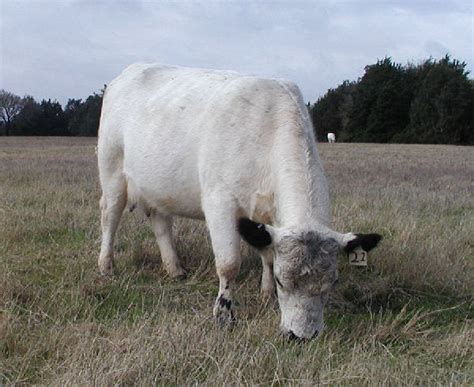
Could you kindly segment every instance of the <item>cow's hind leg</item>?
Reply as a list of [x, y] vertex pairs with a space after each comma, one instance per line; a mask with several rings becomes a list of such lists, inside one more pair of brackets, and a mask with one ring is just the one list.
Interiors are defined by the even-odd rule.
[[181, 264], [177, 255], [174, 243], [172, 237], [172, 218], [153, 212], [151, 213], [151, 219], [153, 230], [160, 249], [162, 261], [167, 272], [172, 278], [181, 278], [185, 277], [186, 273]]
[[101, 249], [98, 261], [99, 271], [104, 275], [113, 274], [114, 260], [113, 247], [114, 237], [126, 204], [127, 197], [125, 177], [120, 172], [107, 182], [107, 188], [103, 187], [103, 193], [100, 201], [101, 213], [101, 218], [102, 238]]
[[234, 204], [231, 200], [227, 201], [217, 198], [208, 197], [203, 203], [206, 220], [207, 225], [210, 233], [215, 260], [217, 274], [219, 278], [219, 292], [214, 307], [213, 312], [216, 319], [219, 323], [226, 324], [234, 321], [232, 292], [235, 285], [235, 280], [240, 269], [241, 260], [240, 251], [240, 239], [236, 225], [236, 208]]

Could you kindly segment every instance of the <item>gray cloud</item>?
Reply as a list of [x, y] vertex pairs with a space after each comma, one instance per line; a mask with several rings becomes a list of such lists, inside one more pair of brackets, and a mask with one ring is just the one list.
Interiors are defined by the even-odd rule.
[[30, 94], [37, 98], [53, 98], [65, 103], [69, 97], [84, 97], [99, 89], [133, 61], [158, 62], [191, 66], [228, 69], [270, 77], [293, 79], [299, 84], [307, 100], [314, 100], [328, 89], [347, 79], [353, 80], [362, 75], [364, 66], [386, 56], [402, 63], [417, 62], [430, 56], [438, 58], [448, 52], [456, 58], [467, 62], [471, 71], [473, 56], [472, 5], [470, 1], [270, 1], [263, 2], [241, 1], [172, 2], [166, 1], [23, 1], [1, 0], [1, 39], [0, 86], [21, 95]]

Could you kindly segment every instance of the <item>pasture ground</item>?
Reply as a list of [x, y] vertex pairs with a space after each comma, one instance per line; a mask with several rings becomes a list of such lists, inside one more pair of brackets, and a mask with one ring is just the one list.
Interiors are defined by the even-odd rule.
[[231, 329], [219, 329], [212, 319], [212, 308], [217, 290], [210, 244], [203, 222], [178, 219], [174, 227], [178, 250], [191, 274], [182, 283], [167, 278], [160, 264], [159, 252], [146, 218], [137, 213], [125, 214], [116, 241], [117, 274], [112, 278], [100, 278], [96, 264], [99, 248], [99, 188], [94, 150], [96, 139], [68, 138], [0, 138], [0, 384], [87, 385], [139, 385], [242, 384], [248, 385], [383, 384], [430, 385], [473, 384], [474, 344], [473, 312], [474, 147], [355, 144], [319, 144], [330, 184], [333, 202], [334, 228], [341, 231], [381, 232], [385, 239], [369, 257], [369, 268], [348, 267], [346, 256], [339, 256], [340, 281], [326, 309], [326, 330], [321, 339], [302, 344], [285, 342], [278, 334], [278, 307], [275, 300], [264, 304], [259, 297], [260, 262], [252, 250], [243, 247], [245, 258], [236, 293], [238, 323]]

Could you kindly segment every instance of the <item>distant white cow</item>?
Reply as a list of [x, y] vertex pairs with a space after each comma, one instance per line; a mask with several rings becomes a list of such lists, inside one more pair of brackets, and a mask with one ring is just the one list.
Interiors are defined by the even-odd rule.
[[98, 161], [102, 191], [101, 206], [102, 242], [98, 265], [103, 274], [111, 273], [113, 268], [113, 239], [124, 208], [141, 208], [150, 217], [165, 267], [171, 277], [183, 276], [185, 272], [176, 254], [171, 233], [171, 222], [174, 215], [205, 219], [210, 233], [220, 285], [213, 313], [220, 322], [233, 321], [232, 292], [240, 266], [239, 234], [260, 252], [263, 264], [262, 291], [267, 295], [273, 293], [275, 279], [281, 312], [281, 328], [289, 337], [308, 338], [316, 336], [323, 326], [323, 309], [330, 290], [337, 277], [336, 258], [340, 249], [351, 251], [359, 246], [368, 251], [376, 245], [380, 238], [377, 234], [342, 234], [330, 229], [330, 208], [328, 187], [316, 146], [311, 123], [299, 89], [289, 81], [262, 79], [230, 72], [141, 64], [129, 67], [109, 85], [104, 96], [98, 144]]
[[336, 142], [336, 138], [335, 133], [329, 133], [328, 132], [327, 137], [329, 143], [334, 143]]

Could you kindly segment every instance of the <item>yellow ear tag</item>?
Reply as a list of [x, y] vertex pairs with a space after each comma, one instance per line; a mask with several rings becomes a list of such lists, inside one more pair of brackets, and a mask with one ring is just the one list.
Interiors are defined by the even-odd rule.
[[367, 266], [367, 252], [364, 250], [359, 246], [352, 251], [354, 252], [349, 253], [349, 265], [356, 266]]

